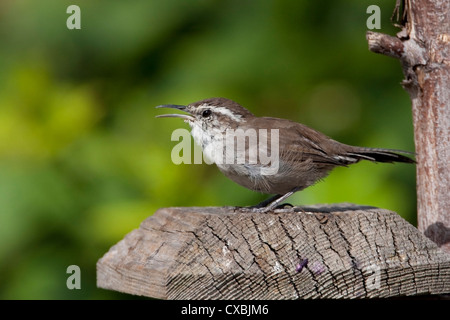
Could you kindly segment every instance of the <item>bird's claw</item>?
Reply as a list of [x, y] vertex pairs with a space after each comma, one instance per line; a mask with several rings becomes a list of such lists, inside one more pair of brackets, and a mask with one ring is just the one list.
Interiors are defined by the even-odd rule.
[[235, 211], [246, 213], [265, 213], [272, 212], [276, 213], [285, 212], [290, 212], [294, 210], [294, 206], [291, 204], [287, 203], [276, 206], [277, 207], [273, 208], [270, 206], [259, 206], [241, 207], [237, 207], [236, 206]]

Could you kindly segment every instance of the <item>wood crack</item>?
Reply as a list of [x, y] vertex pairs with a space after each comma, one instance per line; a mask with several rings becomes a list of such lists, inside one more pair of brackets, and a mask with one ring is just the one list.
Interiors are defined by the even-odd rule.
[[[324, 213], [288, 212], [273, 214], [226, 214], [226, 210], [221, 208], [219, 214], [212, 209], [212, 213], [196, 212], [191, 208], [172, 208], [157, 212], [141, 224], [146, 227], [134, 230], [102, 257], [97, 264], [98, 285], [103, 288], [164, 299], [274, 299], [383, 297], [450, 292], [450, 256], [441, 250], [430, 240], [396, 214], [385, 210], [354, 208], [346, 204], [345, 209], [335, 206], [327, 211], [327, 222], [320, 218]], [[374, 264], [378, 266], [377, 273], [370, 273], [366, 267]], [[377, 280], [378, 287], [369, 287], [368, 277]], [[296, 272], [298, 263], [303, 266]]]

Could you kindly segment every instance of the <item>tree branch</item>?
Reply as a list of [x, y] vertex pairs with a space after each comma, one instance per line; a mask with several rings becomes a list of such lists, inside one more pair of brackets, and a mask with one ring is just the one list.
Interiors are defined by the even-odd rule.
[[449, 0], [413, 0], [403, 1], [397, 0], [397, 6], [393, 14], [402, 13], [401, 25], [402, 31], [395, 37], [368, 31], [366, 36], [371, 51], [396, 58], [401, 61], [405, 78], [402, 83], [403, 87], [407, 90], [411, 97], [415, 137], [417, 168], [417, 180], [418, 228], [445, 250], [450, 251], [450, 214], [448, 214], [450, 206], [450, 141], [449, 137], [450, 117], [450, 4]]
[[401, 59], [404, 53], [404, 47], [403, 43], [400, 39], [388, 35], [370, 31], [366, 32], [366, 38], [368, 42], [370, 51], [388, 56], [399, 59]]

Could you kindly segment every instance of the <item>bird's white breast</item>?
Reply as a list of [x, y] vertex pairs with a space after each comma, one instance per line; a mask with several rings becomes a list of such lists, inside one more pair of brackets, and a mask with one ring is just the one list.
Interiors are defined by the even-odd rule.
[[194, 123], [190, 125], [192, 127], [191, 134], [193, 138], [195, 143], [201, 146], [204, 155], [209, 161], [214, 163], [219, 164], [223, 163], [224, 151], [223, 153], [224, 145], [223, 143], [224, 139], [223, 133], [218, 130], [214, 130], [210, 133], [208, 133], [202, 129], [202, 127]]

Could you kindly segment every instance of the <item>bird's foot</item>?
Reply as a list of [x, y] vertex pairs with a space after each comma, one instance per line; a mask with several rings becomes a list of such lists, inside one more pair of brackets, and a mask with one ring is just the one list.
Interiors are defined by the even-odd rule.
[[270, 211], [271, 211], [271, 209], [267, 207], [254, 206], [250, 206], [248, 207], [236, 207], [235, 210], [236, 212], [249, 213], [266, 213]]
[[294, 208], [294, 206], [292, 204], [288, 203], [283, 203], [285, 204], [281, 204], [277, 206], [276, 206], [275, 210], [280, 209], [287, 209]]
[[236, 206], [235, 211], [247, 213], [265, 213], [272, 212], [276, 213], [287, 212], [293, 212], [295, 208], [292, 204], [286, 203], [284, 204], [278, 205], [275, 207], [268, 205], [270, 206], [259, 206], [259, 205], [247, 207], [237, 207]]

